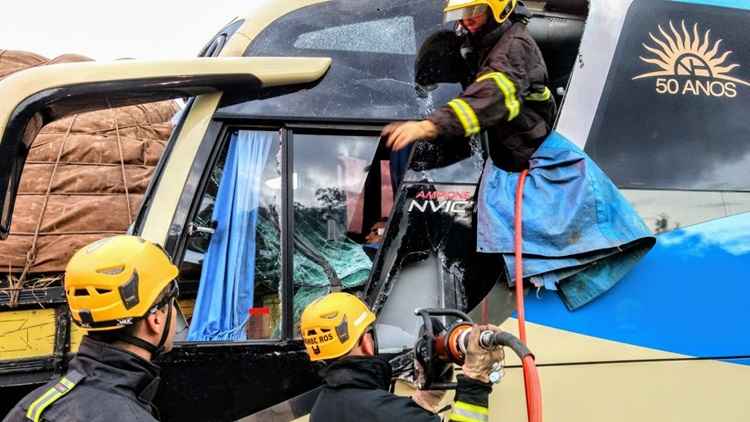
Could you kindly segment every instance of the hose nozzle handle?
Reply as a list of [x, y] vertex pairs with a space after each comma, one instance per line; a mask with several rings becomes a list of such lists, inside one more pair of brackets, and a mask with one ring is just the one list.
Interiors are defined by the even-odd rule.
[[[506, 346], [512, 349], [522, 361], [528, 355], [533, 355], [526, 345], [525, 345], [515, 336], [507, 332], [494, 332], [490, 330], [481, 331], [479, 338], [479, 343], [482, 348], [486, 350], [492, 349], [498, 346]], [[471, 330], [466, 330], [459, 336], [459, 343], [464, 354], [468, 348], [469, 334]]]

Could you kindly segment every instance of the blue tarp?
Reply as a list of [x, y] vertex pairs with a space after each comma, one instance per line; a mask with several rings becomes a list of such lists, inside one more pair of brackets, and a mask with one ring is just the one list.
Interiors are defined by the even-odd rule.
[[[593, 300], [611, 288], [654, 246], [655, 239], [640, 217], [607, 176], [586, 154], [558, 133], [552, 132], [532, 157], [523, 197], [523, 228], [524, 278], [529, 278], [535, 285], [558, 291], [568, 308], [574, 310]], [[501, 170], [488, 160], [486, 164], [479, 194], [478, 209], [478, 232], [477, 251], [485, 253], [501, 253], [506, 265], [508, 282], [514, 284], [514, 232], [513, 228], [515, 192], [520, 174]]]
[[261, 192], [262, 174], [276, 135], [269, 132], [241, 131], [232, 135], [213, 213], [213, 220], [218, 222], [216, 232], [212, 237], [203, 263], [200, 283], [188, 337], [188, 341], [225, 341], [246, 339], [245, 325], [248, 318], [248, 311], [253, 305], [256, 247], [256, 233]]

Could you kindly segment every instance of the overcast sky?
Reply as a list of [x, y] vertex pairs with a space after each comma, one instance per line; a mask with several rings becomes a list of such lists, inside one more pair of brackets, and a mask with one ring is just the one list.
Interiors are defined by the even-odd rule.
[[253, 7], [268, 0], [133, 0], [116, 2], [111, 1], [69, 0], [5, 0], [0, 8], [0, 49], [21, 50], [29, 51], [51, 58], [67, 53], [77, 53], [99, 60], [109, 60], [126, 57], [146, 59], [163, 58], [194, 57], [211, 37], [234, 17], [247, 15]]

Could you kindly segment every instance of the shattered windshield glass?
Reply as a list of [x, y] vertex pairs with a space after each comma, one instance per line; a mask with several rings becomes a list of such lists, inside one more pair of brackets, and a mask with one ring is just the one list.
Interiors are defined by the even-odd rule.
[[304, 49], [380, 53], [385, 54], [416, 55], [416, 39], [414, 18], [410, 16], [397, 17], [329, 28], [301, 34], [293, 44], [295, 48]]
[[286, 94], [273, 90], [265, 95], [263, 101], [251, 101], [222, 108], [220, 114], [227, 115], [304, 118], [349, 119], [383, 121], [422, 118], [460, 93], [460, 85], [451, 83], [432, 86], [429, 90], [417, 87], [415, 65], [419, 47], [432, 33], [452, 27], [443, 23], [441, 3], [430, 0], [420, 0], [409, 2], [391, 0], [347, 1], [328, 2], [302, 9], [280, 19], [261, 33], [245, 52], [245, 56], [284, 56], [331, 57], [333, 61], [330, 71], [314, 88]]
[[373, 237], [367, 234], [390, 213], [392, 202], [392, 192], [390, 188], [390, 179], [387, 174], [381, 175], [381, 162], [376, 156], [378, 137], [330, 133], [294, 133], [293, 155], [294, 248], [294, 316], [296, 325], [304, 308], [314, 300], [337, 289], [356, 293], [364, 287], [372, 267], [372, 259], [379, 246]]

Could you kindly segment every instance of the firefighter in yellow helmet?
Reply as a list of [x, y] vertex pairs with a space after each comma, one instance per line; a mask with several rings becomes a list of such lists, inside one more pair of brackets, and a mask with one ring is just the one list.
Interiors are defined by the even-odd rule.
[[[308, 355], [312, 361], [325, 361], [329, 364], [320, 372], [325, 384], [315, 403], [310, 416], [310, 422], [365, 422], [440, 422], [440, 417], [435, 413], [444, 394], [419, 390], [412, 398], [395, 396], [389, 392], [392, 377], [390, 363], [378, 356], [374, 324], [376, 317], [362, 301], [349, 293], [332, 293], [309, 304], [301, 315], [300, 329]], [[492, 389], [489, 377], [496, 363], [504, 359], [502, 350], [485, 350], [479, 346], [479, 333], [483, 330], [500, 331], [496, 326], [476, 326], [471, 333], [462, 374], [458, 376], [458, 385], [450, 420], [457, 421], [479, 422], [488, 420], [488, 397]]]
[[70, 362], [65, 376], [33, 391], [16, 406], [3, 421], [9, 422], [68, 421], [157, 421], [155, 410], [151, 402], [159, 385], [159, 368], [151, 361], [161, 353], [170, 351], [175, 333], [175, 300], [178, 294], [176, 278], [179, 273], [164, 250], [159, 246], [134, 236], [118, 236], [98, 241], [79, 250], [67, 264], [64, 287], [72, 321], [87, 331], [75, 358]]
[[489, 138], [489, 153], [495, 165], [506, 171], [519, 171], [528, 168], [529, 159], [550, 132], [556, 112], [556, 105], [548, 85], [548, 72], [540, 50], [526, 28], [531, 14], [518, 0], [449, 0], [444, 10], [446, 21], [457, 21], [456, 32], [462, 40], [460, 52], [466, 73], [461, 79], [464, 89], [463, 93], [421, 121], [399, 122], [386, 126], [382, 133], [387, 145], [394, 151], [402, 150], [418, 140], [449, 142], [467, 142], [469, 138], [486, 130]]

